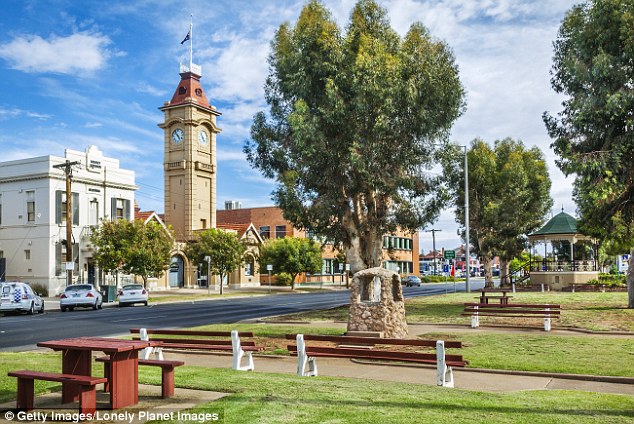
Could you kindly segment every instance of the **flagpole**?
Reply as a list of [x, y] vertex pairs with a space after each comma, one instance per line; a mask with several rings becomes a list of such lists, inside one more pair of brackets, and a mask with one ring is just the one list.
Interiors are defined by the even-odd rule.
[[193, 32], [192, 34], [193, 26], [193, 14], [190, 14], [190, 33], [189, 31], [190, 37], [190, 56], [189, 69], [191, 73], [192, 71], [193, 57]]

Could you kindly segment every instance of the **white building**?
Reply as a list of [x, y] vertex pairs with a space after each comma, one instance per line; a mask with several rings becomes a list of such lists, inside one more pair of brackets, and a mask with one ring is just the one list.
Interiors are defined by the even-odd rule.
[[60, 293], [66, 285], [66, 179], [65, 169], [54, 166], [75, 162], [79, 163], [72, 166], [72, 200], [74, 269], [73, 280], [101, 284], [99, 273], [91, 258], [92, 252], [89, 239], [91, 227], [97, 225], [101, 219], [133, 219], [134, 193], [136, 189], [134, 172], [120, 168], [118, 160], [106, 157], [94, 146], [90, 146], [83, 152], [66, 149], [65, 157], [47, 156], [4, 162], [0, 162], [0, 257], [4, 263], [7, 280], [19, 280], [48, 285], [50, 296]]

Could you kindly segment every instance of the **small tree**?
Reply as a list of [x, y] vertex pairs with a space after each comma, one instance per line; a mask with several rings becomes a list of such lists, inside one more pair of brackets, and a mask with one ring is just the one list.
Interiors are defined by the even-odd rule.
[[153, 221], [146, 223], [140, 220], [135, 221], [118, 220], [114, 221], [103, 221], [101, 225], [92, 232], [91, 243], [95, 246], [96, 251], [93, 257], [100, 268], [107, 272], [111, 272], [120, 269], [124, 272], [140, 276], [143, 280], [144, 286], [147, 287], [147, 278], [159, 278], [169, 265], [171, 251], [173, 244], [173, 238], [170, 230]]
[[210, 258], [209, 265], [211, 274], [220, 276], [220, 294], [222, 294], [222, 282], [225, 276], [233, 272], [241, 266], [244, 261], [244, 255], [246, 251], [246, 247], [240, 240], [236, 234], [214, 228], [210, 228], [201, 232], [197, 240], [189, 243], [186, 249], [186, 253], [189, 258], [196, 263], [205, 263], [205, 256]]
[[272, 265], [274, 274], [285, 273], [291, 275], [291, 289], [294, 290], [296, 277], [301, 273], [314, 273], [319, 272], [322, 268], [321, 250], [319, 245], [313, 241], [308, 239], [292, 237], [274, 240], [271, 240], [265, 244], [261, 252], [259, 262], [262, 269], [268, 264]]
[[122, 267], [125, 272], [136, 275], [141, 276], [144, 285], [147, 289], [147, 282], [148, 278], [158, 278], [162, 276], [164, 271], [169, 267], [170, 259], [170, 255], [173, 245], [173, 236], [170, 230], [165, 228], [160, 224], [154, 221], [145, 222], [141, 220], [130, 222], [128, 226], [131, 242], [128, 246]]

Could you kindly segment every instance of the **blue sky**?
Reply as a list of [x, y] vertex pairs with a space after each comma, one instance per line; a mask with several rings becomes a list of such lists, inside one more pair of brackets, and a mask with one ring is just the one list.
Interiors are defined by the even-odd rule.
[[[266, 109], [262, 87], [268, 71], [267, 58], [273, 33], [285, 20], [294, 23], [305, 1], [279, 0], [200, 0], [193, 2], [170, 0], [3, 0], [0, 27], [0, 161], [43, 155], [63, 156], [65, 148], [81, 150], [95, 144], [109, 156], [120, 159], [122, 167], [136, 171], [137, 201], [142, 210], [163, 211], [163, 132], [156, 125], [162, 121], [162, 113], [157, 109], [170, 99], [180, 79], [179, 62], [188, 60], [188, 46], [179, 44], [189, 29], [190, 13], [193, 17], [194, 62], [203, 66], [202, 84], [211, 103], [223, 113], [217, 122], [223, 130], [218, 137], [218, 207], [223, 208], [225, 199], [241, 201], [244, 207], [271, 206], [270, 194], [274, 184], [249, 167], [241, 151], [254, 113]], [[555, 158], [541, 118], [543, 111], [558, 112], [563, 99], [552, 92], [549, 84], [553, 42], [565, 13], [576, 2], [560, 0], [381, 0], [382, 6], [388, 9], [393, 28], [403, 35], [414, 21], [419, 21], [429, 28], [433, 36], [445, 40], [454, 51], [467, 94], [467, 111], [455, 124], [451, 139], [464, 145], [478, 136], [489, 142], [509, 136], [523, 140], [527, 146], [539, 146], [547, 158], [553, 186], [554, 214], [563, 208], [572, 215], [576, 209], [571, 198], [572, 178], [565, 179], [554, 163]], [[436, 246], [457, 247], [460, 243], [452, 210], [447, 210], [433, 227], [443, 230], [436, 234]], [[324, 0], [342, 28], [347, 24], [354, 0]], [[420, 234], [424, 251], [431, 249], [430, 233]]]

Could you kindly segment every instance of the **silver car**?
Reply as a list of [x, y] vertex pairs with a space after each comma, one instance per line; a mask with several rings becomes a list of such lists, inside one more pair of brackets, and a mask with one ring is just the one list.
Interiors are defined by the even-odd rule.
[[36, 311], [39, 313], [44, 313], [44, 300], [36, 293], [32, 289], [27, 283], [21, 282], [2, 282], [0, 285], [0, 312], [4, 313], [9, 312], [26, 312], [31, 315]]
[[90, 307], [94, 310], [102, 308], [102, 296], [100, 292], [96, 290], [94, 286], [90, 284], [74, 284], [67, 287], [60, 297], [60, 308], [63, 313], [68, 309], [72, 311], [75, 307]]
[[124, 306], [131, 305], [137, 303], [141, 303], [147, 306], [148, 302], [148, 293], [146, 289], [140, 284], [132, 284], [124, 286], [120, 289], [118, 294], [119, 300], [119, 306]]

